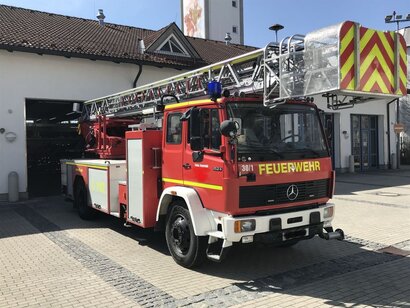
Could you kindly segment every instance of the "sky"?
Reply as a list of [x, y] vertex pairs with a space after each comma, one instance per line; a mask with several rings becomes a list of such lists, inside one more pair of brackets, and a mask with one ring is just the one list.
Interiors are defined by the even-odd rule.
[[[275, 40], [274, 32], [268, 30], [269, 26], [278, 23], [286, 27], [278, 33], [279, 40], [284, 37], [296, 34], [305, 34], [311, 31], [348, 20], [356, 21], [367, 27], [382, 30], [396, 30], [397, 24], [388, 24], [384, 23], [384, 17], [391, 14], [395, 11], [405, 17], [410, 13], [410, 0], [244, 0], [244, 12], [245, 44], [257, 47], [263, 47], [268, 43]], [[0, 0], [0, 4], [8, 5], [91, 19], [95, 19], [98, 9], [102, 8], [108, 22], [156, 30], [174, 22], [181, 28], [180, 6], [180, 0], [61, 0]], [[410, 26], [410, 22], [400, 24], [400, 27]]]

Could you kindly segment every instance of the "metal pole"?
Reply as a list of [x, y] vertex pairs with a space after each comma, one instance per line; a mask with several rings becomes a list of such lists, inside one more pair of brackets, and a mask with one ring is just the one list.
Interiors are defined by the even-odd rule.
[[[396, 143], [397, 161], [397, 169], [400, 169], [400, 161], [401, 157], [400, 144], [400, 133], [397, 133], [396, 136]], [[399, 105], [400, 100], [398, 99], [397, 99], [396, 106], [396, 123], [400, 123], [400, 108], [399, 110], [400, 104]]]

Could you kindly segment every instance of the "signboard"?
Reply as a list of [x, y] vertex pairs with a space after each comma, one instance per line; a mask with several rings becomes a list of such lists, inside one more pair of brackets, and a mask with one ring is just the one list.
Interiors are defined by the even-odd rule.
[[182, 17], [183, 31], [185, 35], [195, 37], [202, 38], [206, 38], [205, 23], [205, 0], [182, 0]]
[[393, 128], [395, 133], [398, 134], [404, 131], [404, 124], [400, 123], [395, 123], [397, 124], [394, 124]]

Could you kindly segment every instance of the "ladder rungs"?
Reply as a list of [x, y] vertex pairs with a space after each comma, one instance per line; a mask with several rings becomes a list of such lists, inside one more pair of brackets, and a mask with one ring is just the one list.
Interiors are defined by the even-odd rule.
[[[271, 56], [272, 52], [267, 53], [266, 48], [274, 48], [270, 46], [265, 48], [256, 50], [243, 55], [239, 56], [189, 72], [118, 93], [100, 98], [88, 101], [84, 103], [87, 118], [91, 118], [101, 115], [114, 114], [122, 112], [131, 112], [135, 113], [143, 109], [151, 107], [161, 101], [163, 95], [168, 94], [173, 94], [180, 100], [206, 94], [207, 86], [208, 82], [215, 80], [221, 82], [224, 89], [246, 88], [250, 91], [255, 92], [259, 92], [263, 91], [263, 70], [261, 68], [263, 57], [268, 54]], [[173, 103], [172, 99], [167, 98], [163, 100], [165, 104]]]

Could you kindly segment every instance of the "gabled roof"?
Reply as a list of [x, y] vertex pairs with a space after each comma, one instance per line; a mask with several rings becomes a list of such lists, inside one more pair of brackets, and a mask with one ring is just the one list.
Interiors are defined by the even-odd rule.
[[160, 45], [168, 39], [173, 34], [178, 40], [178, 41], [184, 48], [188, 52], [191, 57], [199, 60], [203, 60], [202, 59], [190, 42], [187, 38], [174, 22], [165, 28], [163, 28], [155, 33], [156, 35], [151, 34], [147, 39], [152, 39], [148, 47], [147, 45], [147, 52], [156, 52]]
[[[227, 58], [254, 50], [253, 47], [237, 45], [227, 45], [221, 42], [185, 37], [174, 22], [158, 31], [108, 23], [103, 26], [99, 25], [98, 21], [49, 13], [4, 5], [0, 5], [0, 49], [57, 55], [69, 57], [76, 57], [119, 62], [136, 63], [176, 67], [189, 69], [220, 61]], [[166, 55], [154, 52], [155, 46], [168, 37], [172, 32], [189, 52], [192, 57], [180, 57], [172, 55]], [[147, 52], [143, 54], [139, 53], [137, 48], [139, 39], [144, 39]]]

